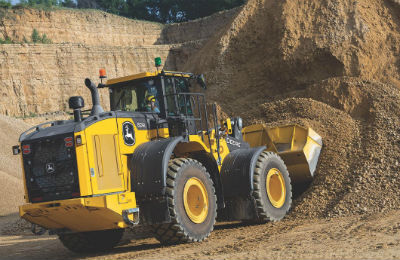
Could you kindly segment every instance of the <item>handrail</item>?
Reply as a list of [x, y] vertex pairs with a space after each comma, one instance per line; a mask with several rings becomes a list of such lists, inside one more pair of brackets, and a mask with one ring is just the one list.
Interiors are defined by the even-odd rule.
[[[49, 125], [49, 127], [51, 127], [57, 125], [62, 125], [63, 122], [66, 122], [62, 120], [55, 120], [57, 121], [53, 121], [42, 123], [40, 124], [30, 128], [21, 134], [20, 139], [19, 137], [19, 142], [22, 142], [28, 134], [30, 134], [34, 132], [38, 132], [43, 129], [48, 127], [44, 127], [42, 126]], [[34, 130], [36, 131], [33, 131]]]

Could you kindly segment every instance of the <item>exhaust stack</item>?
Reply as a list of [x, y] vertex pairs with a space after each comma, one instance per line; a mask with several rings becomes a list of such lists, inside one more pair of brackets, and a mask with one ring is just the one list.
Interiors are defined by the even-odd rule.
[[95, 84], [88, 78], [85, 79], [85, 84], [89, 89], [91, 91], [92, 101], [93, 106], [91, 112], [90, 116], [98, 115], [104, 111], [101, 105], [100, 104], [100, 100], [98, 90]]

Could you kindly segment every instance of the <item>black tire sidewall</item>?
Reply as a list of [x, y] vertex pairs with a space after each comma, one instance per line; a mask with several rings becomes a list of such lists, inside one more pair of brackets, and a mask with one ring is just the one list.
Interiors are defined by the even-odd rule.
[[[216, 213], [216, 198], [215, 193], [211, 179], [207, 175], [204, 168], [198, 163], [189, 163], [183, 165], [179, 171], [176, 180], [175, 179], [176, 185], [174, 191], [176, 195], [174, 199], [175, 199], [176, 211], [179, 216], [181, 224], [185, 232], [187, 232], [189, 236], [193, 237], [199, 240], [204, 239], [204, 236], [208, 235], [213, 229], [215, 223]], [[198, 179], [203, 183], [207, 192], [208, 199], [208, 203], [209, 207], [207, 216], [204, 222], [197, 224], [191, 221], [191, 219], [187, 216], [186, 211], [184, 207], [184, 189], [185, 185], [189, 179], [194, 177]]]
[[[264, 210], [275, 219], [280, 219], [284, 217], [289, 210], [291, 206], [291, 186], [289, 174], [283, 162], [276, 156], [269, 156], [266, 160], [262, 173], [260, 177], [260, 187], [261, 197], [264, 205]], [[269, 170], [273, 168], [278, 169], [281, 173], [284, 179], [286, 192], [285, 196], [285, 202], [281, 208], [277, 208], [273, 206], [268, 197], [266, 187], [266, 181]]]
[[112, 229], [110, 230], [106, 230], [87, 232], [76, 233], [66, 234], [60, 234], [59, 238], [63, 245], [73, 252], [82, 253], [100, 252], [109, 250], [116, 246], [122, 238], [125, 229]]

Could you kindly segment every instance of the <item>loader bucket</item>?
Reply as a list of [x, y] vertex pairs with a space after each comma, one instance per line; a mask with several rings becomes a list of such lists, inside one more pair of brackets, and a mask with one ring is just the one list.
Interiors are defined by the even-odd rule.
[[284, 161], [287, 167], [293, 184], [307, 183], [311, 181], [314, 175], [320, 153], [322, 146], [322, 138], [314, 131], [310, 128], [305, 128], [300, 126], [294, 125], [279, 127], [274, 127], [270, 128], [262, 124], [245, 127], [242, 132], [244, 140], [249, 143], [251, 147], [266, 146], [268, 151], [276, 152]]

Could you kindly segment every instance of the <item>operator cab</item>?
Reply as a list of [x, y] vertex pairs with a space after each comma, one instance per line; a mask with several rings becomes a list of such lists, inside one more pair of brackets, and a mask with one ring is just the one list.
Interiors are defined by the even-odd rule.
[[120, 78], [108, 80], [104, 87], [109, 87], [110, 97], [110, 106], [112, 111], [120, 112], [131, 112], [133, 118], [140, 113], [144, 116], [152, 118], [153, 124], [156, 123], [159, 128], [168, 126], [169, 130], [170, 136], [182, 136], [193, 134], [197, 134], [208, 129], [207, 123], [204, 119], [207, 113], [205, 97], [203, 93], [190, 93], [192, 87], [197, 84], [205, 88], [204, 76], [200, 75], [195, 75], [190, 73], [174, 72], [161, 70], [153, 73], [149, 72], [142, 73]]

